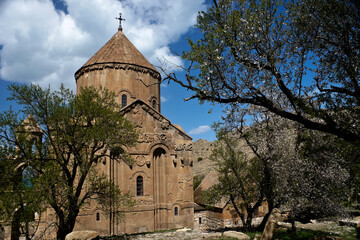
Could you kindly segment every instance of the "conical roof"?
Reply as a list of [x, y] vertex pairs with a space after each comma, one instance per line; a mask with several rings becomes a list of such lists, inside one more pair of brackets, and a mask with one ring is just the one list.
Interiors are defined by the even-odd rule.
[[119, 30], [106, 44], [81, 67], [78, 71], [89, 66], [106, 63], [118, 63], [134, 65], [150, 69], [158, 73], [154, 66], [142, 55], [136, 47], [132, 44], [121, 30]]

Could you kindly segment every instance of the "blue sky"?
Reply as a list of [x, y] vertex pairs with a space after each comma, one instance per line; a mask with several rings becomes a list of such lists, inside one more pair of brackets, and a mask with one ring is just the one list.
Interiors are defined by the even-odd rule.
[[[156, 66], [160, 65], [159, 59], [166, 59], [175, 65], [185, 65], [183, 61], [172, 53], [170, 49], [180, 52], [188, 49], [186, 38], [199, 38], [199, 33], [191, 26], [195, 25], [197, 12], [206, 9], [205, 0], [178, 0], [174, 1], [162, 0], [55, 0], [1, 0], [0, 5], [0, 111], [8, 109], [10, 103], [5, 100], [10, 95], [6, 89], [9, 83], [34, 83], [44, 87], [50, 87], [56, 90], [63, 82], [67, 88], [75, 89], [74, 73], [79, 68], [117, 32], [118, 23], [115, 19], [121, 11], [125, 19], [123, 23], [124, 33], [152, 64]], [[221, 111], [219, 107], [213, 108], [212, 114], [208, 113], [212, 106], [208, 104], [199, 105], [197, 101], [193, 100], [185, 102], [184, 98], [191, 96], [189, 92], [174, 83], [163, 83], [161, 87], [162, 103], [162, 114], [175, 124], [179, 124], [195, 140], [200, 139], [215, 140], [215, 134], [210, 128], [211, 124], [220, 119]], [[175, 71], [179, 77], [183, 77], [184, 73], [169, 65], [169, 71]]]

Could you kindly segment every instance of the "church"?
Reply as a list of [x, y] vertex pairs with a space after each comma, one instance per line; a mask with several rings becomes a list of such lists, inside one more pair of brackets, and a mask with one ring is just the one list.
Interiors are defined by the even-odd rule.
[[125, 210], [123, 220], [119, 222], [113, 218], [113, 212], [105, 213], [98, 209], [94, 200], [89, 206], [80, 212], [74, 231], [83, 230], [95, 230], [101, 235], [112, 235], [126, 233], [134, 233], [186, 227], [193, 227], [194, 215], [192, 161], [192, 138], [178, 125], [173, 124], [165, 117], [161, 113], [160, 89], [161, 75], [127, 38], [124, 34], [120, 25], [117, 33], [75, 73], [77, 88], [77, 94], [84, 86], [104, 87], [114, 92], [117, 96], [117, 101], [122, 107], [121, 111], [124, 116], [135, 125], [140, 134], [137, 145], [125, 150], [135, 159], [134, 163], [130, 165], [123, 161], [119, 162], [110, 158], [105, 160], [99, 165], [99, 170], [107, 174], [109, 178], [115, 182], [123, 192], [130, 192], [136, 201], [136, 205], [131, 209]]

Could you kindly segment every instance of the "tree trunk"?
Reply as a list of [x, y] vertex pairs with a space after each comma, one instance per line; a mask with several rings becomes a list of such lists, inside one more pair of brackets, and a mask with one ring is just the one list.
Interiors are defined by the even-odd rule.
[[69, 212], [66, 220], [63, 219], [63, 221], [60, 220], [59, 222], [60, 222], [57, 232], [57, 240], [65, 240], [66, 235], [72, 232], [74, 228], [79, 211], [75, 206], [73, 209], [69, 210]]
[[271, 210], [269, 210], [268, 214], [267, 212], [259, 226], [258, 225], [257, 230], [262, 232], [264, 229], [268, 219], [271, 213]]
[[21, 222], [22, 208], [20, 208], [14, 213], [13, 218], [11, 222], [11, 240], [17, 240], [19, 239], [21, 235], [20, 226]]
[[253, 209], [247, 209], [247, 214], [245, 226], [245, 230], [250, 230], [252, 226], [253, 211], [254, 213]]
[[59, 225], [57, 233], [57, 240], [65, 240], [66, 235], [72, 232], [74, 228], [75, 222], [75, 221], [72, 223], [70, 223], [68, 222], [62, 225]]
[[263, 231], [265, 228], [265, 226], [271, 213], [272, 213], [273, 208], [274, 210], [274, 205], [272, 201], [268, 201], [268, 211], [266, 215], [264, 217], [260, 225], [257, 227], [258, 231]]
[[275, 208], [274, 208], [271, 213], [266, 224], [262, 235], [261, 240], [270, 240], [273, 238], [274, 230], [276, 229], [278, 221], [282, 220], [281, 219], [281, 214], [279, 209]]

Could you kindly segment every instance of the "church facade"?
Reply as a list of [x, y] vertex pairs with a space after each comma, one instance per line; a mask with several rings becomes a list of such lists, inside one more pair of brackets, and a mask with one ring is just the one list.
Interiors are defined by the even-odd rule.
[[109, 158], [99, 164], [99, 170], [107, 174], [109, 178], [117, 184], [123, 192], [130, 192], [136, 201], [135, 207], [124, 211], [124, 217], [120, 223], [112, 217], [114, 212], [105, 213], [98, 209], [94, 200], [89, 206], [80, 213], [74, 230], [96, 230], [102, 235], [111, 235], [125, 233], [134, 233], [185, 227], [193, 227], [194, 211], [193, 195], [192, 154], [192, 139], [180, 126], [173, 124], [161, 114], [160, 87], [161, 78], [160, 74], [124, 35], [120, 27], [118, 32], [91, 58], [75, 73], [75, 77], [77, 85], [77, 94], [84, 86], [104, 87], [114, 92], [117, 96], [117, 101], [122, 107], [121, 113], [135, 125], [140, 134], [137, 146], [126, 149], [135, 161], [131, 164]]

